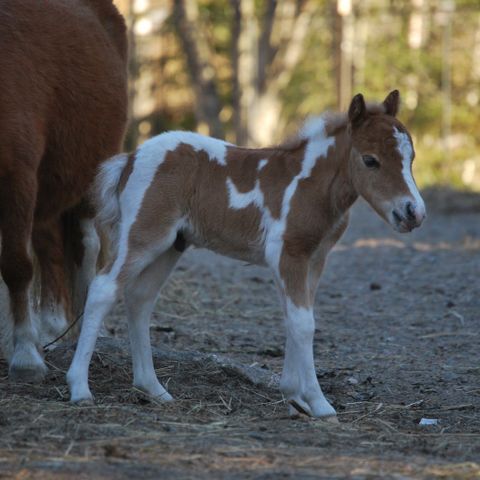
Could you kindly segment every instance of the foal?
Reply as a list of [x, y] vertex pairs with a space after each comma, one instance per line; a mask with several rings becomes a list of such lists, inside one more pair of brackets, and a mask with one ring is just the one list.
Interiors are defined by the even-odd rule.
[[314, 294], [328, 253], [347, 227], [349, 209], [360, 194], [396, 231], [407, 232], [420, 225], [425, 217], [425, 208], [412, 176], [411, 167], [414, 154], [411, 138], [405, 127], [395, 118], [399, 102], [399, 91], [392, 91], [382, 104], [366, 105], [361, 94], [353, 98], [347, 115], [325, 115], [307, 122], [295, 141], [274, 148], [246, 149], [193, 133], [171, 132], [157, 136], [144, 144], [132, 155], [119, 155], [103, 165], [96, 182], [101, 222], [113, 225], [117, 251], [111, 264], [90, 285], [79, 343], [67, 377], [73, 402], [90, 401], [92, 397], [88, 385], [88, 368], [100, 325], [119, 294], [124, 296], [128, 318], [133, 361], [134, 385], [151, 395], [166, 401], [173, 399], [157, 379], [153, 366], [149, 336], [149, 319], [159, 290], [181, 254], [183, 244], [204, 247], [234, 258], [271, 267], [280, 295], [285, 316], [286, 334], [285, 359], [280, 388], [290, 405], [290, 414], [301, 412], [316, 417], [335, 415], [335, 411], [325, 398], [317, 381], [313, 355], [314, 318], [313, 313]]

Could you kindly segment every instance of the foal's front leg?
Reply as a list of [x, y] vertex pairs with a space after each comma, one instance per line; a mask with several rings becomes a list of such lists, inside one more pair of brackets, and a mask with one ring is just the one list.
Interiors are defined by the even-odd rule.
[[290, 414], [304, 413], [314, 417], [327, 417], [336, 415], [335, 411], [324, 396], [317, 379], [314, 362], [313, 351], [313, 340], [315, 329], [315, 323], [313, 313], [313, 297], [310, 293], [310, 286], [308, 262], [303, 259], [296, 259], [283, 255], [280, 263], [280, 267], [276, 275], [285, 316], [286, 340], [284, 366], [279, 387], [290, 405]]

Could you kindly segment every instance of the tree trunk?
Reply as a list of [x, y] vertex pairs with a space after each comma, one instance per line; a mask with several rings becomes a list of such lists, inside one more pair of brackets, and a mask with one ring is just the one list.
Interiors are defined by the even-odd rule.
[[231, 1], [234, 12], [233, 41], [232, 67], [233, 73], [233, 103], [235, 132], [236, 142], [241, 145], [251, 145], [249, 122], [251, 111], [258, 95], [257, 82], [257, 43], [258, 31], [254, 9], [254, 0]]
[[195, 107], [195, 113], [199, 126], [207, 129], [206, 133], [218, 138], [224, 138], [224, 129], [219, 117], [221, 109], [221, 104], [215, 81], [215, 70], [210, 62], [211, 56], [208, 46], [200, 31], [198, 13], [198, 6], [196, 0], [175, 0], [174, 5], [174, 21], [187, 61], [187, 65], [192, 81], [192, 87], [196, 98]]

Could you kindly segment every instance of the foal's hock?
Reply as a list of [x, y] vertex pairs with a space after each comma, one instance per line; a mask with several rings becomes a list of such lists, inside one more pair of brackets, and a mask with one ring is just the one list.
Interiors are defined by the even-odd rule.
[[157, 379], [153, 366], [149, 335], [149, 320], [159, 290], [182, 253], [176, 246], [180, 237], [188, 245], [208, 248], [224, 255], [270, 267], [281, 296], [286, 328], [285, 360], [280, 386], [293, 414], [300, 412], [317, 417], [334, 416], [335, 411], [325, 398], [317, 381], [313, 355], [314, 322], [313, 311], [314, 296], [327, 254], [343, 233], [348, 223], [348, 210], [359, 195], [366, 199], [378, 214], [397, 231], [407, 232], [420, 225], [425, 217], [425, 207], [412, 176], [411, 166], [414, 154], [411, 137], [405, 127], [395, 118], [399, 102], [399, 93], [393, 90], [382, 103], [367, 105], [361, 95], [354, 96], [347, 114], [325, 114], [306, 123], [295, 140], [272, 148], [248, 149], [189, 132], [169, 132], [150, 139], [131, 155], [124, 154], [113, 158], [103, 166], [97, 178], [97, 198], [100, 222], [115, 227], [111, 230], [116, 250], [111, 264], [98, 275], [90, 286], [80, 339], [68, 376], [72, 402], [91, 401], [92, 397], [88, 385], [88, 368], [100, 324], [120, 294], [124, 296], [129, 325], [135, 386], [165, 401], [173, 399]]

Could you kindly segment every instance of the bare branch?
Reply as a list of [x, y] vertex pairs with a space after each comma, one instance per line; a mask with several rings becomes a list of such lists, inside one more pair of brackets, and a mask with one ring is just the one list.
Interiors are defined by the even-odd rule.
[[303, 52], [304, 41], [311, 21], [312, 13], [312, 3], [307, 1], [292, 0], [282, 3], [283, 8], [281, 13], [282, 17], [276, 23], [276, 40], [279, 44], [277, 53], [273, 59], [272, 63], [269, 69], [269, 89], [278, 92], [288, 84]]

